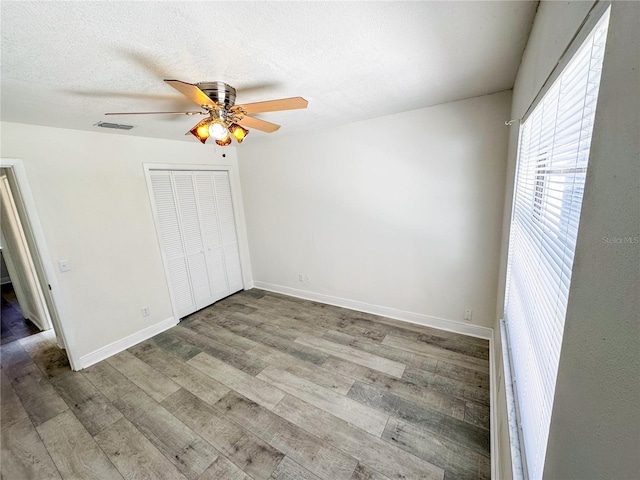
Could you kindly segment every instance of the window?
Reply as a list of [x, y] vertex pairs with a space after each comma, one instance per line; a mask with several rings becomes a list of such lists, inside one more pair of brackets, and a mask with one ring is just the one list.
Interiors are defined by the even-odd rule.
[[579, 221], [608, 24], [608, 10], [588, 36], [521, 126], [509, 246], [504, 318], [510, 351], [525, 468], [530, 480], [542, 477], [556, 382]]

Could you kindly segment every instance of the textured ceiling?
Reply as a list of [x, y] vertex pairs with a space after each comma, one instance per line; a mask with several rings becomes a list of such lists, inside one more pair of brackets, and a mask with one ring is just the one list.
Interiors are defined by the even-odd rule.
[[[195, 106], [162, 81], [165, 77], [190, 82], [225, 81], [238, 89], [237, 104], [301, 95], [309, 101], [309, 109], [255, 115], [283, 126], [275, 135], [282, 135], [394, 113], [504, 90], [512, 87], [538, 2], [111, 2], [0, 2], [2, 35], [1, 68], [1, 120], [74, 129], [108, 131], [92, 125], [101, 120], [132, 124], [137, 128], [122, 134], [197, 141], [184, 133], [200, 118], [183, 116], [104, 117], [104, 112], [190, 110]], [[252, 131], [253, 138], [268, 135]]]

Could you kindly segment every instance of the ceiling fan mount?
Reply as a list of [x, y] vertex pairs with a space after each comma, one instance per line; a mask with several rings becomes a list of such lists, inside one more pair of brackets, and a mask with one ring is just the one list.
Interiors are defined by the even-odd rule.
[[106, 115], [165, 114], [206, 115], [210, 116], [197, 123], [186, 135], [192, 134], [204, 144], [208, 138], [213, 137], [216, 143], [221, 146], [230, 145], [232, 136], [239, 144], [250, 131], [243, 127], [251, 128], [271, 133], [279, 129], [279, 125], [249, 116], [252, 114], [306, 108], [309, 102], [301, 97], [295, 97], [247, 104], [235, 105], [236, 95], [236, 89], [227, 83], [221, 82], [201, 82], [193, 84], [176, 80], [163, 80], [199, 106], [203, 111], [161, 112], [132, 112], [106, 113]]
[[230, 108], [234, 106], [236, 97], [236, 89], [230, 85], [223, 82], [200, 82], [195, 84], [208, 98], [222, 109], [228, 110]]

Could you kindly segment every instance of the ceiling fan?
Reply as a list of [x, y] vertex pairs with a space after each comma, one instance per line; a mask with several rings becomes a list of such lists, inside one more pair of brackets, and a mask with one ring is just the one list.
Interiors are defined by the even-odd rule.
[[235, 88], [223, 82], [202, 82], [194, 84], [184, 82], [177, 80], [164, 80], [164, 81], [201, 107], [204, 111], [162, 112], [130, 112], [106, 113], [105, 115], [175, 114], [196, 115], [209, 115], [198, 123], [185, 135], [192, 134], [204, 144], [208, 138], [212, 137], [217, 145], [226, 146], [231, 143], [231, 137], [235, 138], [240, 144], [249, 132], [245, 127], [251, 128], [270, 133], [280, 129], [279, 125], [249, 116], [249, 114], [307, 108], [308, 101], [301, 97], [295, 97], [247, 104], [235, 105], [236, 93]]

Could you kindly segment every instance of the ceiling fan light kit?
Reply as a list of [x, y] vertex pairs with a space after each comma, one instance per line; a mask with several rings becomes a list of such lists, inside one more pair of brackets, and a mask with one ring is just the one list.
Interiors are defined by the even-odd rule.
[[141, 112], [119, 113], [106, 113], [106, 115], [163, 114], [208, 115], [208, 118], [203, 119], [185, 134], [191, 134], [204, 144], [211, 136], [217, 145], [224, 146], [231, 144], [231, 136], [240, 144], [249, 133], [247, 127], [270, 133], [280, 129], [279, 125], [249, 116], [249, 114], [307, 108], [308, 101], [301, 97], [296, 97], [239, 105], [235, 105], [236, 93], [235, 88], [223, 82], [203, 82], [192, 84], [176, 80], [163, 80], [205, 110], [196, 112], [191, 111], [179, 112]]
[[238, 143], [241, 143], [249, 132], [250, 131], [237, 124], [233, 123], [229, 126], [229, 131], [230, 133]]

